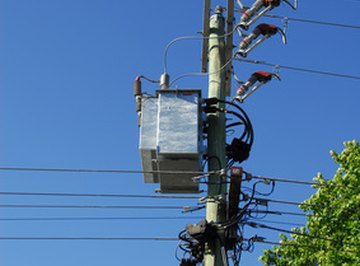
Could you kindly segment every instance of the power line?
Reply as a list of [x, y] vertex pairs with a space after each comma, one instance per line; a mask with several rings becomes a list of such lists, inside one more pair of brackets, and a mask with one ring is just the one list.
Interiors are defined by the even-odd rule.
[[259, 218], [251, 218], [248, 220], [252, 221], [257, 220], [255, 221], [259, 220], [265, 223], [277, 224], [286, 225], [294, 226], [299, 227], [304, 226], [304, 224], [296, 223], [287, 222], [279, 221], [270, 220], [266, 220]]
[[256, 200], [258, 202], [270, 202], [282, 204], [293, 205], [299, 206], [300, 205], [310, 206], [314, 206], [314, 205], [301, 202], [288, 201], [280, 200], [271, 199], [263, 198], [259, 198], [255, 197], [254, 200]]
[[352, 75], [344, 74], [339, 73], [316, 70], [305, 68], [290, 66], [281, 65], [270, 63], [264, 62], [266, 61], [252, 60], [240, 58], [237, 57], [236, 60], [247, 63], [265, 65], [265, 66], [269, 66], [277, 68], [281, 68], [296, 71], [311, 73], [316, 74], [332, 76], [341, 78], [352, 79], [360, 80], [360, 76], [356, 76]]
[[120, 205], [122, 206], [116, 205], [46, 205], [26, 204], [0, 204], [0, 208], [68, 208], [89, 209], [93, 209], [91, 208], [98, 209], [183, 209], [187, 207], [179, 206], [132, 206]]
[[308, 216], [312, 216], [311, 214], [299, 213], [295, 212], [281, 211], [263, 210], [251, 210], [249, 211], [250, 215], [252, 213], [271, 214], [269, 215], [286, 215], [297, 216], [301, 216], [305, 217]]
[[360, 26], [356, 25], [346, 24], [331, 22], [321, 21], [309, 19], [296, 18], [290, 17], [281, 16], [273, 14], [266, 14], [263, 16], [276, 19], [281, 19], [291, 21], [306, 23], [316, 24], [329, 26], [347, 28], [356, 29], [360, 29]]
[[[344, 216], [339, 219], [339, 217], [333, 216], [327, 216], [316, 214], [303, 213], [295, 212], [271, 210], [248, 210], [248, 212], [251, 216], [254, 212], [255, 214], [276, 215], [287, 215], [292, 216], [311, 217], [316, 216], [316, 217], [328, 219], [335, 219], [343, 221], [359, 221], [355, 219], [349, 219]], [[260, 220], [258, 218], [250, 216], [249, 219], [256, 219]]]
[[85, 169], [63, 168], [43, 168], [21, 167], [0, 167], [0, 171], [23, 171], [46, 172], [62, 172], [85, 173], [109, 173], [132, 174], [163, 174], [186, 175], [192, 174], [197, 175], [207, 175], [212, 174], [212, 172], [208, 172], [180, 171], [152, 171], [132, 170], [110, 169]]
[[[301, 236], [308, 237], [314, 239], [318, 239], [328, 241], [339, 244], [339, 241], [329, 238], [319, 236], [315, 236], [304, 233], [296, 232], [297, 231], [288, 230], [280, 228], [270, 226], [253, 222], [247, 222], [243, 223], [255, 228], [260, 228], [272, 230], [284, 233], [287, 233]], [[346, 242], [341, 242], [341, 244], [345, 244], [353, 246], [353, 245], [353, 244]], [[358, 246], [356, 245], [354, 245], [354, 246]]]
[[0, 218], [0, 221], [55, 221], [96, 221], [117, 220], [115, 221], [124, 220], [170, 220], [191, 219], [201, 219], [204, 217], [198, 216], [183, 216], [185, 217], [179, 216], [162, 216], [164, 217], [158, 216], [151, 216], [153, 217], [146, 216], [140, 217], [142, 216], [133, 216], [135, 217], [129, 216], [123, 217], [40, 217], [36, 218], [32, 217], [28, 218], [17, 217], [13, 218]]
[[255, 237], [248, 239], [249, 238], [245, 238], [242, 240], [249, 241], [273, 245], [284, 246], [289, 246], [305, 248], [316, 249], [323, 249], [322, 247], [318, 246], [303, 245], [299, 244], [291, 243], [287, 243], [271, 241], [266, 241], [264, 237], [260, 237], [256, 236]]
[[[337, 187], [353, 189], [360, 189], [360, 187], [349, 186], [345, 185], [333, 184], [322, 184], [315, 182], [304, 181], [291, 179], [278, 178], [259, 176], [254, 176], [250, 174], [247, 173], [248, 177], [246, 178], [253, 179], [251, 178], [257, 179], [275, 181], [277, 182], [290, 183], [302, 185], [310, 185], [316, 187], [314, 188], [321, 187]], [[332, 180], [325, 180], [325, 182], [329, 182]]]
[[184, 196], [162, 195], [151, 195], [129, 194], [105, 194], [83, 193], [67, 193], [45, 192], [8, 192], [0, 191], [0, 195], [17, 196], [45, 196], [66, 197], [101, 197], [122, 198], [142, 198], [163, 199], [198, 199], [201, 197], [197, 196]]
[[25, 241], [23, 240], [38, 241], [179, 241], [179, 239], [174, 237], [0, 237], [0, 240], [18, 240]]

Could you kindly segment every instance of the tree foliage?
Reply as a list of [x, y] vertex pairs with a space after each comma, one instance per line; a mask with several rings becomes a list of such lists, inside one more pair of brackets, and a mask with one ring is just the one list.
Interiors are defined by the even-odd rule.
[[291, 238], [281, 235], [281, 245], [272, 248], [264, 251], [264, 255], [259, 258], [266, 266], [276, 265], [278, 266], [293, 265], [297, 266], [319, 265], [323, 266], [354, 265], [360, 265], [360, 151], [359, 142], [353, 141], [344, 143], [345, 147], [341, 154], [331, 151], [332, 156], [339, 167], [333, 179], [331, 180], [325, 180], [321, 174], [314, 178], [319, 185], [317, 185], [318, 191], [307, 200], [299, 207], [307, 213], [308, 220], [305, 227], [297, 228], [292, 230], [298, 234], [292, 234]]

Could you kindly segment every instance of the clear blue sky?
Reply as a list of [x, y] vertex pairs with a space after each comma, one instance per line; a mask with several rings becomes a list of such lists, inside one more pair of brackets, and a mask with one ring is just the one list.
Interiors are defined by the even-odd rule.
[[[64, 0], [60, 1], [38, 0], [0, 0], [0, 167], [82, 168], [101, 169], [141, 169], [138, 148], [138, 131], [132, 87], [135, 76], [142, 73], [157, 80], [163, 70], [163, 51], [168, 42], [179, 36], [194, 35], [201, 31], [203, 1], [128, 1]], [[329, 156], [329, 149], [341, 150], [343, 141], [359, 139], [360, 81], [280, 69], [282, 82], [273, 81], [259, 90], [243, 105], [252, 120], [255, 132], [255, 141], [250, 159], [242, 165], [253, 174], [310, 181], [320, 171], [329, 179], [337, 168]], [[0, 266], [10, 266], [141, 265], [178, 265], [174, 255], [177, 242], [81, 241], [0, 241]], [[282, 46], [279, 36], [269, 39], [248, 57], [277, 64], [302, 67], [359, 76], [359, 58], [360, 30], [289, 21], [288, 46]], [[129, 237], [177, 236], [187, 222], [196, 223], [198, 219], [175, 220], [35, 221], [0, 221], [0, 237]], [[12, 172], [0, 171], [0, 191], [92, 193], [152, 194], [156, 186], [143, 184], [142, 175], [27, 172]], [[354, 0], [332, 1], [300, 1], [298, 12], [282, 6], [272, 13], [292, 17], [359, 25], [360, 2]], [[0, 218], [170, 216], [182, 216], [179, 210], [25, 209], [0, 208]], [[195, 205], [195, 200], [161, 200], [93, 198], [0, 196], [0, 204], [155, 205]], [[172, 47], [169, 56], [169, 73], [173, 78], [184, 73], [200, 71], [200, 41], [183, 41]], [[275, 192], [270, 198], [297, 201], [302, 201], [314, 192], [310, 187], [277, 183]], [[207, 78], [186, 78], [174, 84], [179, 88], [201, 88], [207, 95]], [[245, 79], [255, 70], [273, 71], [271, 67], [250, 65], [233, 62], [238, 77]], [[257, 259], [267, 245], [257, 244], [253, 254], [243, 253], [242, 265], [261, 265]], [[245, 235], [249, 237], [256, 233], [278, 242], [278, 233], [261, 230], [255, 231], [245, 228]], [[267, 220], [304, 223], [302, 218], [268, 216]], [[271, 209], [297, 211], [297, 207], [272, 204]], [[152, 93], [157, 86], [145, 83], [144, 89]], [[281, 20], [264, 19], [261, 21], [281, 25]], [[214, 1], [213, 6], [223, 4], [227, 1]], [[200, 212], [193, 215], [204, 215]]]

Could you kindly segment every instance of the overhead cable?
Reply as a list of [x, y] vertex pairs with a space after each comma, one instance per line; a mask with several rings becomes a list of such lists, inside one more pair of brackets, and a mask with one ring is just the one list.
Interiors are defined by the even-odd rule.
[[310, 214], [300, 213], [294, 212], [282, 211], [264, 210], [249, 210], [250, 216], [253, 213], [268, 214], [279, 215], [283, 215], [300, 216], [313, 216]]
[[23, 167], [0, 167], [0, 171], [22, 171], [45, 172], [62, 172], [85, 173], [109, 173], [132, 174], [163, 174], [186, 175], [192, 174], [195, 175], [206, 175], [211, 174], [211, 172], [177, 171], [170, 171], [165, 170], [157, 171], [151, 171], [133, 170], [111, 169], [94, 169], [60, 168], [45, 168]]
[[[343, 188], [356, 189], [360, 189], [360, 187], [349, 186], [347, 185], [331, 184], [333, 183], [327, 184], [328, 183], [321, 184], [317, 182], [313, 182], [290, 179], [278, 178], [259, 176], [254, 176], [250, 174], [246, 173], [250, 176], [248, 177], [251, 178], [265, 180], [275, 181], [277, 182], [290, 183], [302, 185], [310, 185], [314, 187], [314, 188], [325, 187], [336, 187]], [[323, 180], [326, 182], [332, 181], [330, 180]]]
[[270, 202], [282, 204], [293, 205], [299, 206], [300, 205], [310, 206], [314, 206], [314, 205], [301, 202], [288, 201], [280, 200], [270, 199], [264, 198], [260, 198], [254, 197], [254, 200], [260, 202]]
[[234, 59], [236, 60], [247, 63], [263, 65], [268, 66], [290, 70], [304, 72], [322, 75], [332, 76], [342, 78], [360, 80], [360, 76], [356, 76], [352, 75], [337, 73], [311, 69], [298, 67], [291, 66], [281, 65], [270, 63], [264, 62], [266, 61], [244, 59], [238, 57]]
[[304, 245], [292, 243], [288, 243], [271, 241], [267, 241], [265, 237], [260, 237], [256, 236], [249, 239], [250, 238], [244, 238], [243, 240], [247, 241], [251, 241], [259, 243], [269, 244], [271, 245], [286, 246], [290, 246], [303, 248], [316, 249], [322, 249], [322, 247], [318, 246], [308, 245]]
[[266, 17], [278, 19], [283, 19], [283, 20], [307, 23], [324, 25], [329, 26], [340, 27], [345, 28], [360, 29], [360, 26], [356, 25], [346, 24], [331, 22], [321, 21], [309, 19], [306, 19], [281, 16], [273, 14], [265, 14], [264, 17]]
[[[298, 232], [270, 226], [253, 222], [246, 222], [246, 224], [252, 227], [256, 228], [260, 228], [272, 230], [280, 232], [285, 233], [307, 237], [314, 239], [316, 239], [328, 241], [338, 244], [340, 242], [337, 240], [325, 237], [317, 236], [315, 236], [305, 233]], [[355, 245], [350, 243], [341, 241], [341, 244], [353, 245]]]
[[19, 240], [24, 241], [22, 240], [39, 241], [92, 241], [177, 241], [180, 239], [173, 237], [4, 237], [0, 236], [0, 241], [3, 240]]
[[0, 191], [0, 195], [15, 196], [46, 196], [67, 197], [101, 197], [122, 198], [143, 198], [164, 199], [198, 199], [201, 197], [197, 196], [185, 196], [163, 195], [154, 195], [132, 194], [105, 194], [83, 193], [68, 193], [46, 192], [8, 192]]
[[265, 220], [261, 218], [250, 218], [249, 221], [255, 221], [259, 220], [264, 223], [279, 224], [284, 225], [288, 225], [293, 226], [300, 227], [304, 226], [304, 224], [296, 223], [287, 222], [279, 221], [269, 220]]
[[186, 77], [196, 76], [201, 77], [208, 76], [212, 74], [215, 74], [224, 70], [228, 65], [232, 63], [233, 59], [235, 59], [235, 57], [231, 57], [225, 64], [218, 69], [210, 73], [208, 72], [204, 73], [200, 72], [187, 73], [179, 76], [175, 78], [171, 81], [170, 86], [171, 86], [177, 81]]
[[0, 221], [6, 222], [7, 221], [12, 221], [10, 222], [17, 221], [105, 221], [110, 220], [108, 221], [115, 220], [117, 221], [122, 220], [169, 220], [192, 219], [200, 219], [204, 217], [198, 216], [162, 216], [164, 217], [158, 216], [123, 216], [121, 217], [35, 217], [30, 217], [26, 218], [22, 217], [4, 218], [0, 218]]
[[27, 204], [0, 204], [0, 208], [70, 208], [89, 209], [93, 209], [91, 208], [98, 209], [182, 209], [185, 207], [181, 206], [150, 206], [152, 205], [146, 206], [141, 206], [111, 205], [47, 205]]
[[206, 36], [186, 36], [178, 37], [169, 42], [166, 46], [164, 50], [164, 73], [167, 73], [168, 71], [168, 52], [170, 47], [174, 44], [179, 41], [188, 40], [201, 40], [208, 39], [206, 40], [213, 39], [217, 39], [226, 37], [233, 34], [237, 29], [239, 26], [240, 25], [236, 25], [232, 31], [224, 34], [224, 35], [214, 37]]

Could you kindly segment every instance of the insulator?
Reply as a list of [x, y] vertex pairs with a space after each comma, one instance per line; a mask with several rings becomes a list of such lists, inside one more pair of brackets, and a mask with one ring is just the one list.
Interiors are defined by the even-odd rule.
[[142, 94], [142, 87], [141, 78], [139, 77], [137, 77], [134, 82], [134, 94], [135, 98], [137, 96], [141, 96]]

